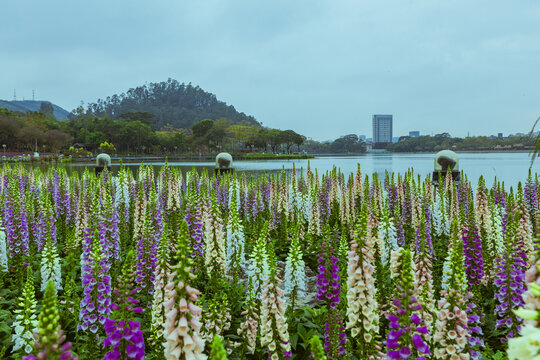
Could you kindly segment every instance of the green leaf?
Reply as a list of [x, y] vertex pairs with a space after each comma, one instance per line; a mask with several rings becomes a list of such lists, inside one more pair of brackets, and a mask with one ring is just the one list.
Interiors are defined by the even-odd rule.
[[6, 333], [7, 334], [11, 334], [12, 330], [10, 326], [8, 324], [4, 322], [0, 322], [0, 332]]
[[303, 339], [305, 339], [306, 335], [306, 330], [303, 324], [298, 324], [297, 328], [297, 332], [299, 336]]
[[298, 335], [296, 334], [291, 334], [289, 338], [289, 339], [292, 349], [296, 349], [297, 344], [298, 340]]
[[303, 323], [306, 327], [311, 328], [318, 328], [318, 326], [310, 321], [307, 321]]

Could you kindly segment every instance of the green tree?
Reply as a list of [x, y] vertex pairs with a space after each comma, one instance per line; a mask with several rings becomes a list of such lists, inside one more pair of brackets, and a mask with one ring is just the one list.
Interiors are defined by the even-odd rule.
[[209, 130], [206, 135], [208, 143], [216, 147], [220, 146], [223, 147], [224, 140], [227, 134], [227, 129], [230, 123], [227, 119], [223, 118], [215, 121], [213, 125]]
[[270, 129], [266, 134], [269, 143], [271, 147], [273, 153], [276, 153], [278, 149], [284, 142], [283, 131], [276, 129]]
[[9, 147], [15, 147], [15, 139], [17, 134], [19, 130], [23, 125], [23, 121], [20, 119], [8, 114], [0, 114], [0, 140], [1, 144], [5, 144]]
[[104, 142], [100, 144], [99, 149], [101, 151], [107, 153], [116, 153], [117, 151], [115, 146], [114, 145], [114, 144], [108, 142]]
[[296, 134], [294, 139], [293, 142], [297, 145], [298, 149], [299, 152], [300, 150], [300, 146], [306, 141], [306, 137], [304, 135]]
[[356, 134], [349, 134], [341, 137], [335, 140], [330, 145], [330, 151], [337, 153], [362, 153], [366, 151], [365, 143], [361, 140], [360, 140]]
[[303, 139], [301, 135], [297, 134], [295, 131], [291, 130], [286, 130], [281, 133], [282, 140], [286, 147], [286, 152], [290, 154], [290, 149], [295, 143], [299, 146], [303, 143]]
[[37, 151], [38, 146], [42, 144], [44, 139], [44, 134], [43, 130], [35, 126], [24, 126], [17, 132], [16, 137], [17, 141], [23, 144], [25, 149]]
[[152, 147], [157, 139], [155, 134], [150, 126], [139, 121], [134, 121], [128, 123], [123, 127], [119, 136], [122, 141], [126, 146], [128, 153], [131, 149], [135, 149], [137, 152], [142, 150], [144, 152]]
[[97, 149], [101, 143], [107, 141], [107, 137], [103, 132], [99, 131], [92, 131], [87, 133], [84, 143], [89, 144], [92, 149]]
[[193, 134], [196, 138], [204, 138], [208, 133], [213, 126], [214, 125], [214, 121], [210, 119], [204, 119], [194, 124], [191, 129]]
[[62, 148], [70, 143], [73, 139], [70, 135], [64, 132], [59, 130], [54, 129], [52, 130], [48, 130], [44, 135], [45, 142], [49, 145], [51, 151], [56, 152]]
[[203, 119], [192, 126], [193, 139], [192, 139], [195, 145], [202, 145], [209, 146], [210, 138], [215, 138], [219, 137], [219, 134], [212, 134], [212, 130], [214, 126], [214, 121], [210, 119]]
[[138, 121], [151, 127], [154, 129], [157, 123], [157, 119], [154, 119], [154, 115], [148, 112], [134, 111], [136, 112], [129, 112], [121, 114], [119, 117], [124, 120], [134, 122], [134, 121]]

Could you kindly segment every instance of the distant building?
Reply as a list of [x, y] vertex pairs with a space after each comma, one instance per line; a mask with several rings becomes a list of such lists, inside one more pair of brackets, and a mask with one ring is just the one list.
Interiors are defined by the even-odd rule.
[[393, 125], [393, 119], [392, 115], [373, 115], [372, 119], [373, 127], [373, 143], [391, 143], [393, 139], [392, 133]]
[[415, 138], [420, 136], [420, 132], [418, 131], [409, 131], [409, 137], [414, 138]]
[[393, 143], [397, 143], [399, 139], [399, 137], [393, 137], [392, 140]]
[[366, 142], [366, 135], [358, 135], [359, 140], [361, 140], [365, 142]]
[[498, 138], [502, 139], [503, 137], [503, 133], [498, 133]]

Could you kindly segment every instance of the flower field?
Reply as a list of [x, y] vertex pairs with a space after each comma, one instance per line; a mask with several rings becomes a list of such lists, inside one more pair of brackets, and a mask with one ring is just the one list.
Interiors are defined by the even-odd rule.
[[126, 169], [97, 176], [88, 171], [69, 176], [61, 166], [44, 171], [5, 165], [0, 171], [0, 359], [444, 359], [540, 359], [539, 315], [540, 291], [535, 240], [539, 224], [538, 178], [530, 176], [513, 189], [500, 184], [470, 183], [466, 178], [458, 184], [443, 178], [437, 186], [414, 173], [388, 174], [384, 179], [357, 173], [347, 178], [336, 169], [323, 175], [311, 170], [250, 177], [242, 173], [218, 176], [164, 167], [156, 174], [151, 166], [140, 166], [136, 177]]

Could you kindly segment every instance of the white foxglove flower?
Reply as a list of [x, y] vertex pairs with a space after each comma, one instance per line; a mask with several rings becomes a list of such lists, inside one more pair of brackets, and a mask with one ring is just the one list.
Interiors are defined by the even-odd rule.
[[505, 214], [505, 208], [498, 204], [493, 207], [491, 214], [491, 223], [489, 228], [489, 232], [488, 236], [495, 245], [495, 247], [498, 253], [502, 252], [504, 249], [503, 224], [502, 220]]
[[507, 353], [509, 360], [534, 360], [540, 358], [540, 329], [537, 328], [530, 324], [527, 324], [521, 328], [520, 336], [508, 340], [508, 348]]
[[286, 260], [284, 282], [284, 296], [288, 304], [293, 294], [295, 298], [304, 298], [307, 287], [307, 281], [305, 273], [305, 263], [302, 258], [302, 252], [300, 248], [298, 236], [294, 236], [291, 245], [289, 253]]
[[113, 182], [115, 189], [115, 193], [114, 204], [117, 209], [121, 203], [125, 205], [125, 206], [129, 208], [130, 200], [130, 195], [129, 191], [128, 180], [122, 172], [119, 177], [113, 177]]
[[238, 262], [238, 265], [242, 266], [245, 262], [245, 242], [244, 229], [241, 220], [235, 210], [231, 210], [231, 213], [235, 212], [235, 215], [229, 215], [229, 221], [227, 225], [226, 244], [227, 249], [226, 253], [227, 259], [227, 264], [229, 268], [232, 268], [234, 263]]
[[442, 289], [447, 290], [448, 290], [449, 285], [449, 281], [451, 274], [450, 263], [451, 259], [450, 258], [451, 254], [448, 254], [443, 265], [442, 285]]
[[3, 228], [1, 222], [0, 223], [0, 271], [8, 272], [8, 261], [7, 254], [6, 241], [6, 237], [5, 228]]
[[250, 264], [247, 270], [247, 273], [252, 283], [254, 292], [258, 298], [260, 298], [263, 284], [270, 274], [268, 260], [268, 256], [266, 246], [266, 239], [268, 235], [268, 222], [265, 222], [251, 255], [251, 259]]
[[397, 240], [397, 233], [395, 227], [393, 223], [392, 218], [388, 217], [388, 214], [386, 210], [384, 210], [381, 217], [378, 227], [379, 241], [381, 248], [381, 257], [383, 265], [388, 264], [391, 252], [397, 250], [399, 247]]
[[228, 203], [229, 209], [233, 203], [234, 204], [235, 204], [237, 211], [240, 207], [241, 202], [240, 195], [240, 190], [239, 183], [237, 179], [233, 179], [231, 182], [231, 185], [229, 189], [229, 193], [230, 195], [228, 199]]
[[436, 197], [431, 215], [431, 222], [437, 236], [449, 235], [450, 231], [450, 226], [449, 222], [448, 217], [445, 213], [446, 203], [446, 198], [444, 197], [436, 196]]
[[58, 256], [56, 247], [48, 241], [45, 245], [43, 251], [43, 255], [41, 261], [41, 291], [45, 291], [48, 281], [52, 280], [55, 286], [55, 293], [58, 289], [62, 289], [61, 269], [60, 260]]

